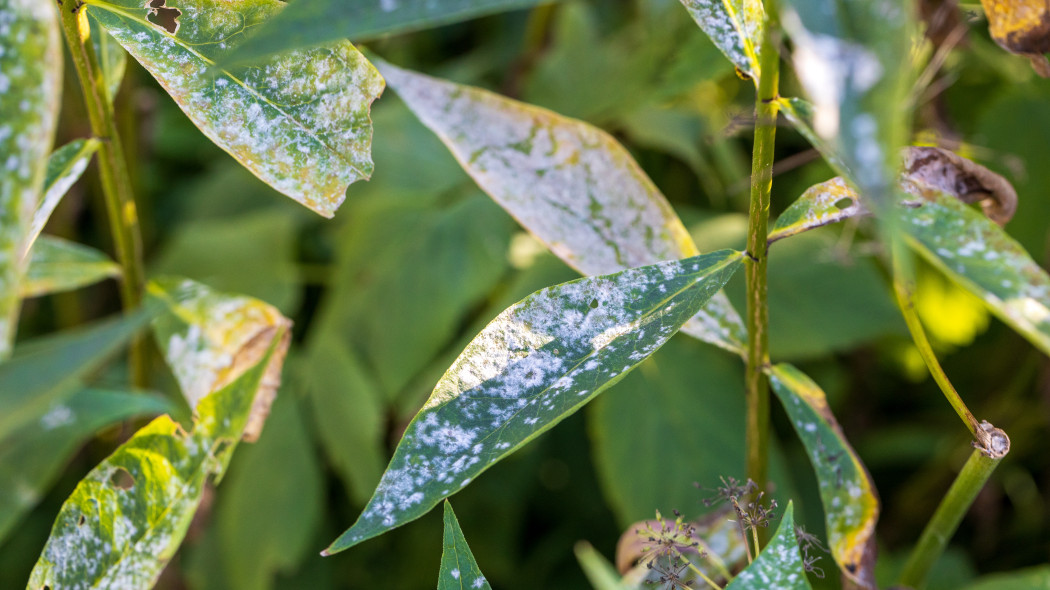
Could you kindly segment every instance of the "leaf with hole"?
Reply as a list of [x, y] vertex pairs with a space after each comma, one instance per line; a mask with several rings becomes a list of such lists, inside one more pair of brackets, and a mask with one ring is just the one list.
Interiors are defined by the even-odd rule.
[[804, 568], [794, 528], [793, 507], [790, 501], [785, 509], [784, 514], [774, 536], [757, 557], [748, 567], [735, 576], [725, 590], [811, 590]]
[[756, 86], [759, 72], [759, 53], [766, 17], [761, 0], [680, 0], [699, 26], [719, 49], [740, 72], [755, 80]]
[[52, 146], [61, 93], [63, 57], [55, 3], [34, 0], [0, 0], [0, 22], [3, 26], [4, 41], [0, 55], [0, 113], [4, 114], [0, 124], [0, 221], [0, 361], [10, 355], [20, 307], [19, 288], [26, 265], [23, 253], [28, 243], [33, 214], [38, 204], [45, 179], [47, 158]]
[[120, 266], [102, 252], [80, 244], [59, 238], [45, 235], [38, 239], [31, 251], [29, 267], [21, 287], [21, 296], [25, 298], [72, 290], [95, 283], [108, 278], [119, 277], [122, 273]]
[[153, 324], [156, 340], [190, 407], [195, 409], [203, 399], [233, 381], [266, 354], [275, 338], [280, 338], [263, 379], [244, 433], [246, 441], [254, 441], [261, 431], [280, 382], [281, 372], [291, 337], [291, 321], [270, 305], [251, 297], [217, 292], [204, 285], [186, 279], [161, 278], [147, 284], [147, 292], [150, 299], [160, 302], [170, 313], [159, 315]]
[[668, 340], [725, 282], [742, 263], [742, 252], [722, 251], [711, 254], [573, 281], [538, 291], [503, 312], [477, 335], [439, 381], [428, 401], [406, 430], [375, 493], [356, 523], [326, 550], [326, 555], [338, 552], [422, 516], [443, 499], [466, 486], [474, 477], [568, 416], [618, 380]]
[[95, 432], [120, 421], [139, 416], [160, 414], [171, 411], [173, 404], [162, 398], [137, 392], [112, 391], [97, 389], [85, 389], [76, 392], [67, 399], [55, 402], [32, 421], [12, 433], [0, 443], [0, 543], [11, 532], [22, 516], [35, 506], [61, 474], [63, 466], [70, 460], [80, 446], [93, 436]]
[[[420, 120], [438, 135], [478, 185], [562, 260], [585, 275], [600, 275], [649, 264], [693, 256], [699, 252], [668, 202], [629, 154], [612, 136], [590, 125], [541, 108], [514, 101], [483, 90], [435, 79], [376, 60], [378, 69]], [[715, 294], [708, 306], [683, 328], [685, 332], [739, 354], [744, 348], [744, 329], [739, 317], [723, 294]]]
[[277, 344], [279, 337], [257, 363], [230, 384], [202, 400], [197, 406], [195, 424], [190, 433], [166, 415], [152, 421], [82, 479], [60, 510], [49, 538], [31, 574], [29, 585], [35, 588], [95, 587], [128, 588], [151, 588], [181, 542], [200, 503], [208, 478], [220, 479], [247, 424], [254, 400]]
[[865, 467], [847, 440], [828, 406], [824, 392], [807, 376], [791, 365], [778, 363], [768, 370], [772, 390], [780, 401], [805, 448], [807, 456], [815, 472], [824, 509], [829, 547], [844, 576], [863, 587], [874, 587], [875, 543], [874, 533], [880, 509], [873, 482]]
[[438, 590], [459, 590], [482, 589], [491, 590], [491, 586], [481, 572], [469, 547], [449, 501], [444, 500], [444, 521], [443, 548], [438, 580]]
[[[370, 104], [383, 90], [383, 81], [366, 59], [347, 41], [322, 46], [279, 55], [249, 66], [219, 69], [214, 64], [228, 54], [250, 31], [276, 15], [285, 4], [274, 0], [172, 0], [151, 3], [146, 7], [138, 0], [88, 0], [88, 13], [151, 73], [202, 132], [262, 180], [323, 216], [330, 217], [342, 202], [349, 184], [372, 174]], [[168, 30], [148, 19], [165, 14]]]

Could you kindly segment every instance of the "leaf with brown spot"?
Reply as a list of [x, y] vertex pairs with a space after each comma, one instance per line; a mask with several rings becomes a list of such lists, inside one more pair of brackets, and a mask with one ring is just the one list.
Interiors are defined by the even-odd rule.
[[1050, 65], [1045, 54], [1050, 53], [1050, 5], [1044, 0], [980, 0], [989, 22], [990, 32], [996, 43], [1009, 52], [1029, 58], [1036, 72], [1043, 77], [1050, 77]]

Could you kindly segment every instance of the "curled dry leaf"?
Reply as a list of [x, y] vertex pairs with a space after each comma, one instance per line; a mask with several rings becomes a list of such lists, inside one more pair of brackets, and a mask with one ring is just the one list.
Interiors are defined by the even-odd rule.
[[253, 298], [216, 292], [201, 284], [182, 279], [163, 279], [149, 283], [148, 290], [151, 296], [163, 302], [171, 312], [154, 321], [154, 330], [158, 344], [174, 374], [190, 407], [195, 408], [201, 399], [231, 383], [265, 356], [275, 336], [281, 333], [281, 340], [275, 349], [263, 376], [242, 439], [251, 442], [257, 440], [280, 384], [281, 369], [290, 343], [292, 322], [272, 306]]
[[952, 195], [968, 204], [980, 202], [983, 211], [989, 219], [1002, 226], [1014, 216], [1017, 205], [1017, 194], [1011, 184], [1003, 177], [974, 162], [945, 149], [934, 147], [909, 147], [904, 150], [904, 172], [900, 181], [913, 193], [922, 193], [921, 183]]
[[1050, 52], [1050, 5], [1044, 0], [980, 0], [989, 22], [990, 33], [997, 43], [1009, 52], [1027, 57], [1031, 60], [1034, 69], [1041, 77], [1050, 77], [1050, 65], [1045, 54]]

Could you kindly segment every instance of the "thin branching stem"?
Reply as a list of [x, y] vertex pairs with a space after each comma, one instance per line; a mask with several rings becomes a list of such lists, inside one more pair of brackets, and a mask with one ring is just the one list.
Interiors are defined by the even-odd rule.
[[[102, 141], [98, 154], [99, 171], [109, 224], [117, 259], [122, 268], [121, 296], [124, 309], [135, 309], [141, 302], [144, 285], [143, 257], [138, 218], [132, 186], [111, 103], [107, 98], [103, 73], [93, 49], [84, 6], [75, 0], [60, 2], [61, 23], [83, 93], [92, 133]], [[146, 387], [148, 383], [147, 351], [145, 338], [138, 337], [131, 344], [129, 366], [132, 383], [138, 387]]]
[[717, 584], [710, 578], [698, 567], [694, 564], [690, 560], [683, 557], [690, 570], [692, 570], [696, 574], [703, 580], [712, 588], [716, 590], [722, 590], [722, 587]]

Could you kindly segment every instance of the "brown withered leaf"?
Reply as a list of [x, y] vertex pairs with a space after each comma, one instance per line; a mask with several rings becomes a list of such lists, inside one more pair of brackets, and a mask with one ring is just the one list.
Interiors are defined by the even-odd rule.
[[967, 204], [980, 203], [985, 215], [1000, 226], [1009, 221], [1015, 213], [1017, 205], [1017, 194], [1011, 184], [1003, 177], [978, 164], [945, 149], [934, 147], [907, 147], [904, 152], [904, 171], [901, 178], [902, 183], [922, 183], [955, 196]]
[[1041, 77], [1050, 77], [1050, 63], [1045, 54], [1050, 53], [1050, 4], [1045, 0], [980, 0], [989, 22], [990, 33], [997, 43], [1009, 52], [1027, 57], [1031, 60], [1034, 69]]

